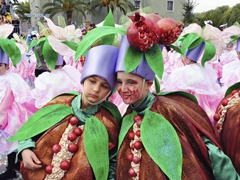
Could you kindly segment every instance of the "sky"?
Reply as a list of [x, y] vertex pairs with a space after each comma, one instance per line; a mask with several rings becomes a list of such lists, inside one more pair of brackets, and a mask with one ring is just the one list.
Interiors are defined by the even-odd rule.
[[224, 5], [229, 5], [227, 6], [232, 7], [237, 4], [240, 3], [240, 1], [238, 0], [195, 0], [197, 5], [194, 10], [194, 13], [198, 13], [205, 12], [209, 10], [216, 9], [216, 8]]

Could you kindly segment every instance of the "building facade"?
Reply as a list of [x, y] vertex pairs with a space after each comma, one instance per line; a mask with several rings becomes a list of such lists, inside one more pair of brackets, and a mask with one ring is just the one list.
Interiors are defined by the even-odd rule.
[[[173, 19], [177, 21], [181, 21], [182, 18], [183, 20], [182, 12], [183, 14], [183, 4], [186, 0], [132, 0], [132, 2], [135, 6], [137, 11], [138, 8], [150, 7], [151, 8], [153, 12], [157, 13], [162, 17], [168, 17]], [[106, 7], [101, 8], [103, 9], [96, 9], [95, 14], [95, 15], [90, 14], [86, 14], [86, 19], [83, 17], [78, 17], [81, 16], [74, 13], [73, 14], [72, 19], [72, 23], [76, 24], [78, 26], [83, 24], [87, 22], [93, 22], [97, 24], [103, 21], [106, 16], [108, 12]], [[46, 3], [48, 2], [52, 2], [55, 0], [30, 0], [31, 15], [32, 14], [36, 14], [36, 16], [31, 17], [31, 26], [32, 30], [38, 30], [38, 26], [36, 22], [41, 21], [44, 19], [39, 15], [43, 14], [42, 6]], [[120, 17], [124, 14], [118, 10], [114, 12], [114, 16], [116, 24], [118, 25]], [[52, 18], [53, 22], [57, 24], [57, 18], [56, 16]], [[84, 1], [88, 2], [91, 0], [86, 0]]]

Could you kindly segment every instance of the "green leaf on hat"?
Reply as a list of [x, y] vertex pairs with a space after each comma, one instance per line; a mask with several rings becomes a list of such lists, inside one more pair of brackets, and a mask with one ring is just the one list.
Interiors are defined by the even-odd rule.
[[211, 42], [205, 41], [205, 48], [203, 56], [201, 62], [201, 63], [204, 68], [205, 62], [210, 60], [214, 57], [216, 53], [216, 49], [215, 47]]
[[162, 78], [162, 77], [164, 70], [164, 63], [162, 53], [160, 48], [158, 44], [156, 44], [152, 46], [149, 50], [145, 52], [145, 57], [147, 62], [150, 67], [156, 74], [161, 80]]
[[94, 116], [91, 116], [93, 117], [87, 119], [85, 124], [84, 131], [84, 146], [88, 160], [93, 170], [95, 178], [97, 180], [107, 179], [108, 178], [109, 168], [109, 163], [108, 142], [108, 133], [106, 128], [102, 122]]
[[13, 62], [13, 66], [16, 67], [17, 63], [20, 62], [21, 58], [21, 53], [19, 49], [16, 45], [14, 41], [9, 39], [1, 38], [0, 39], [0, 45], [3, 50], [12, 61]]
[[[111, 8], [108, 14], [105, 18], [103, 24], [103, 26], [108, 26], [115, 27], [114, 17], [112, 13]], [[111, 35], [105, 36], [101, 38], [101, 44], [108, 45], [112, 45], [115, 39], [115, 34]]]
[[228, 95], [234, 90], [240, 89], [240, 82], [236, 83], [229, 87], [226, 92], [224, 97], [226, 97]]
[[132, 72], [140, 63], [143, 57], [143, 52], [140, 51], [136, 49], [131, 46], [129, 46], [126, 53], [124, 61], [124, 68], [126, 73]]
[[43, 45], [42, 49], [42, 53], [44, 57], [44, 59], [50, 68], [50, 69], [54, 70], [52, 69], [55, 69], [55, 66], [58, 59], [58, 53], [54, 51], [49, 43], [50, 42], [46, 39], [45, 43]]
[[181, 52], [182, 50], [182, 55], [185, 55], [187, 50], [189, 49], [189, 47], [192, 43], [200, 38], [202, 38], [195, 33], [190, 33], [183, 36], [183, 38], [184, 38], [182, 43]]
[[196, 47], [201, 44], [204, 40], [204, 39], [200, 37], [193, 42], [192, 43], [188, 48], [188, 50], [194, 49]]
[[76, 51], [78, 47], [78, 44], [76, 42], [70, 41], [62, 41], [62, 43], [66, 45], [73, 50]]
[[173, 126], [161, 115], [155, 112], [147, 110], [141, 124], [141, 137], [143, 145], [146, 150], [155, 163], [156, 163], [169, 179], [180, 180], [182, 173], [182, 150], [179, 138]]
[[177, 52], [181, 54], [182, 53], [180, 48], [178, 48], [178, 47], [171, 44], [169, 45], [168, 46]]
[[107, 26], [102, 26], [95, 28], [88, 32], [81, 41], [76, 51], [75, 57], [75, 61], [77, 61], [80, 57], [82, 55], [86, 55], [86, 53], [91, 46], [98, 40], [103, 37], [107, 35], [116, 34], [126, 34], [126, 30], [125, 30], [118, 28]]
[[16, 134], [9, 138], [8, 139], [7, 141], [12, 142], [16, 141], [25, 140], [35, 136], [47, 130], [51, 127], [59, 122], [69, 115], [73, 114], [72, 108], [69, 106], [61, 104], [53, 104], [55, 105], [50, 105], [40, 109], [29, 118], [18, 131]]

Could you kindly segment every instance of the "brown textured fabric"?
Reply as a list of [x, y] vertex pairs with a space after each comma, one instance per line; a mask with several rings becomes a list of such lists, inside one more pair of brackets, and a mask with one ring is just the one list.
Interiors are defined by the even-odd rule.
[[[227, 110], [222, 129], [221, 133], [219, 133], [220, 140], [224, 151], [226, 155], [228, 155], [232, 162], [239, 175], [240, 173], [240, 103], [237, 104]], [[232, 97], [231, 93], [226, 97], [223, 99], [228, 99], [231, 95]], [[219, 105], [216, 112], [218, 112], [218, 110], [220, 106]], [[221, 101], [220, 104], [221, 106]], [[217, 130], [216, 126], [215, 127]]]
[[[182, 180], [210, 180], [214, 179], [212, 171], [211, 163], [209, 158], [207, 149], [201, 137], [199, 132], [207, 137], [219, 146], [218, 142], [209, 119], [208, 118], [202, 108], [189, 99], [185, 97], [176, 95], [170, 95], [166, 96], [162, 96], [156, 97], [154, 102], [150, 110], [162, 115], [172, 124], [176, 131], [179, 137], [182, 148], [183, 155], [183, 159]], [[143, 147], [142, 156], [140, 164], [140, 172], [139, 179], [142, 180], [157, 180], [155, 179], [167, 180], [168, 178], [151, 158]], [[126, 136], [119, 150], [117, 158], [116, 179], [119, 180], [128, 180], [133, 179], [129, 176], [128, 171], [130, 167], [130, 163], [125, 156], [131, 152], [130, 147], [130, 141]], [[130, 114], [132, 110], [128, 109], [126, 114]]]
[[[44, 170], [47, 165], [51, 164], [53, 153], [51, 149], [54, 144], [58, 144], [60, 140], [62, 135], [69, 123], [69, 119], [73, 116], [71, 115], [64, 119], [59, 123], [51, 128], [47, 131], [40, 137], [36, 143], [36, 148], [33, 150], [44, 166], [40, 169], [34, 171], [25, 169], [22, 164], [20, 170], [24, 180], [43, 180], [45, 177], [45, 170]], [[61, 180], [95, 180], [92, 169], [87, 159], [85, 150], [83, 142], [84, 133], [79, 137], [78, 145], [78, 149], [73, 156], [70, 162], [70, 168], [66, 172], [64, 176]], [[105, 108], [101, 107], [99, 111], [95, 115], [105, 126], [109, 134], [109, 150], [110, 150], [117, 146], [117, 142], [119, 129], [117, 122], [111, 114]], [[57, 104], [61, 103], [70, 106], [74, 96], [65, 95], [67, 96], [60, 96], [54, 99], [45, 106], [53, 104]]]

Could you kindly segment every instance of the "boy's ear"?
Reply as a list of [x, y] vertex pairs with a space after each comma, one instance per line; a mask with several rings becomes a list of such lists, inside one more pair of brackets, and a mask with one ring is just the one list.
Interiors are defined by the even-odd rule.
[[146, 81], [147, 87], [148, 89], [152, 86], [153, 82], [154, 81]]

